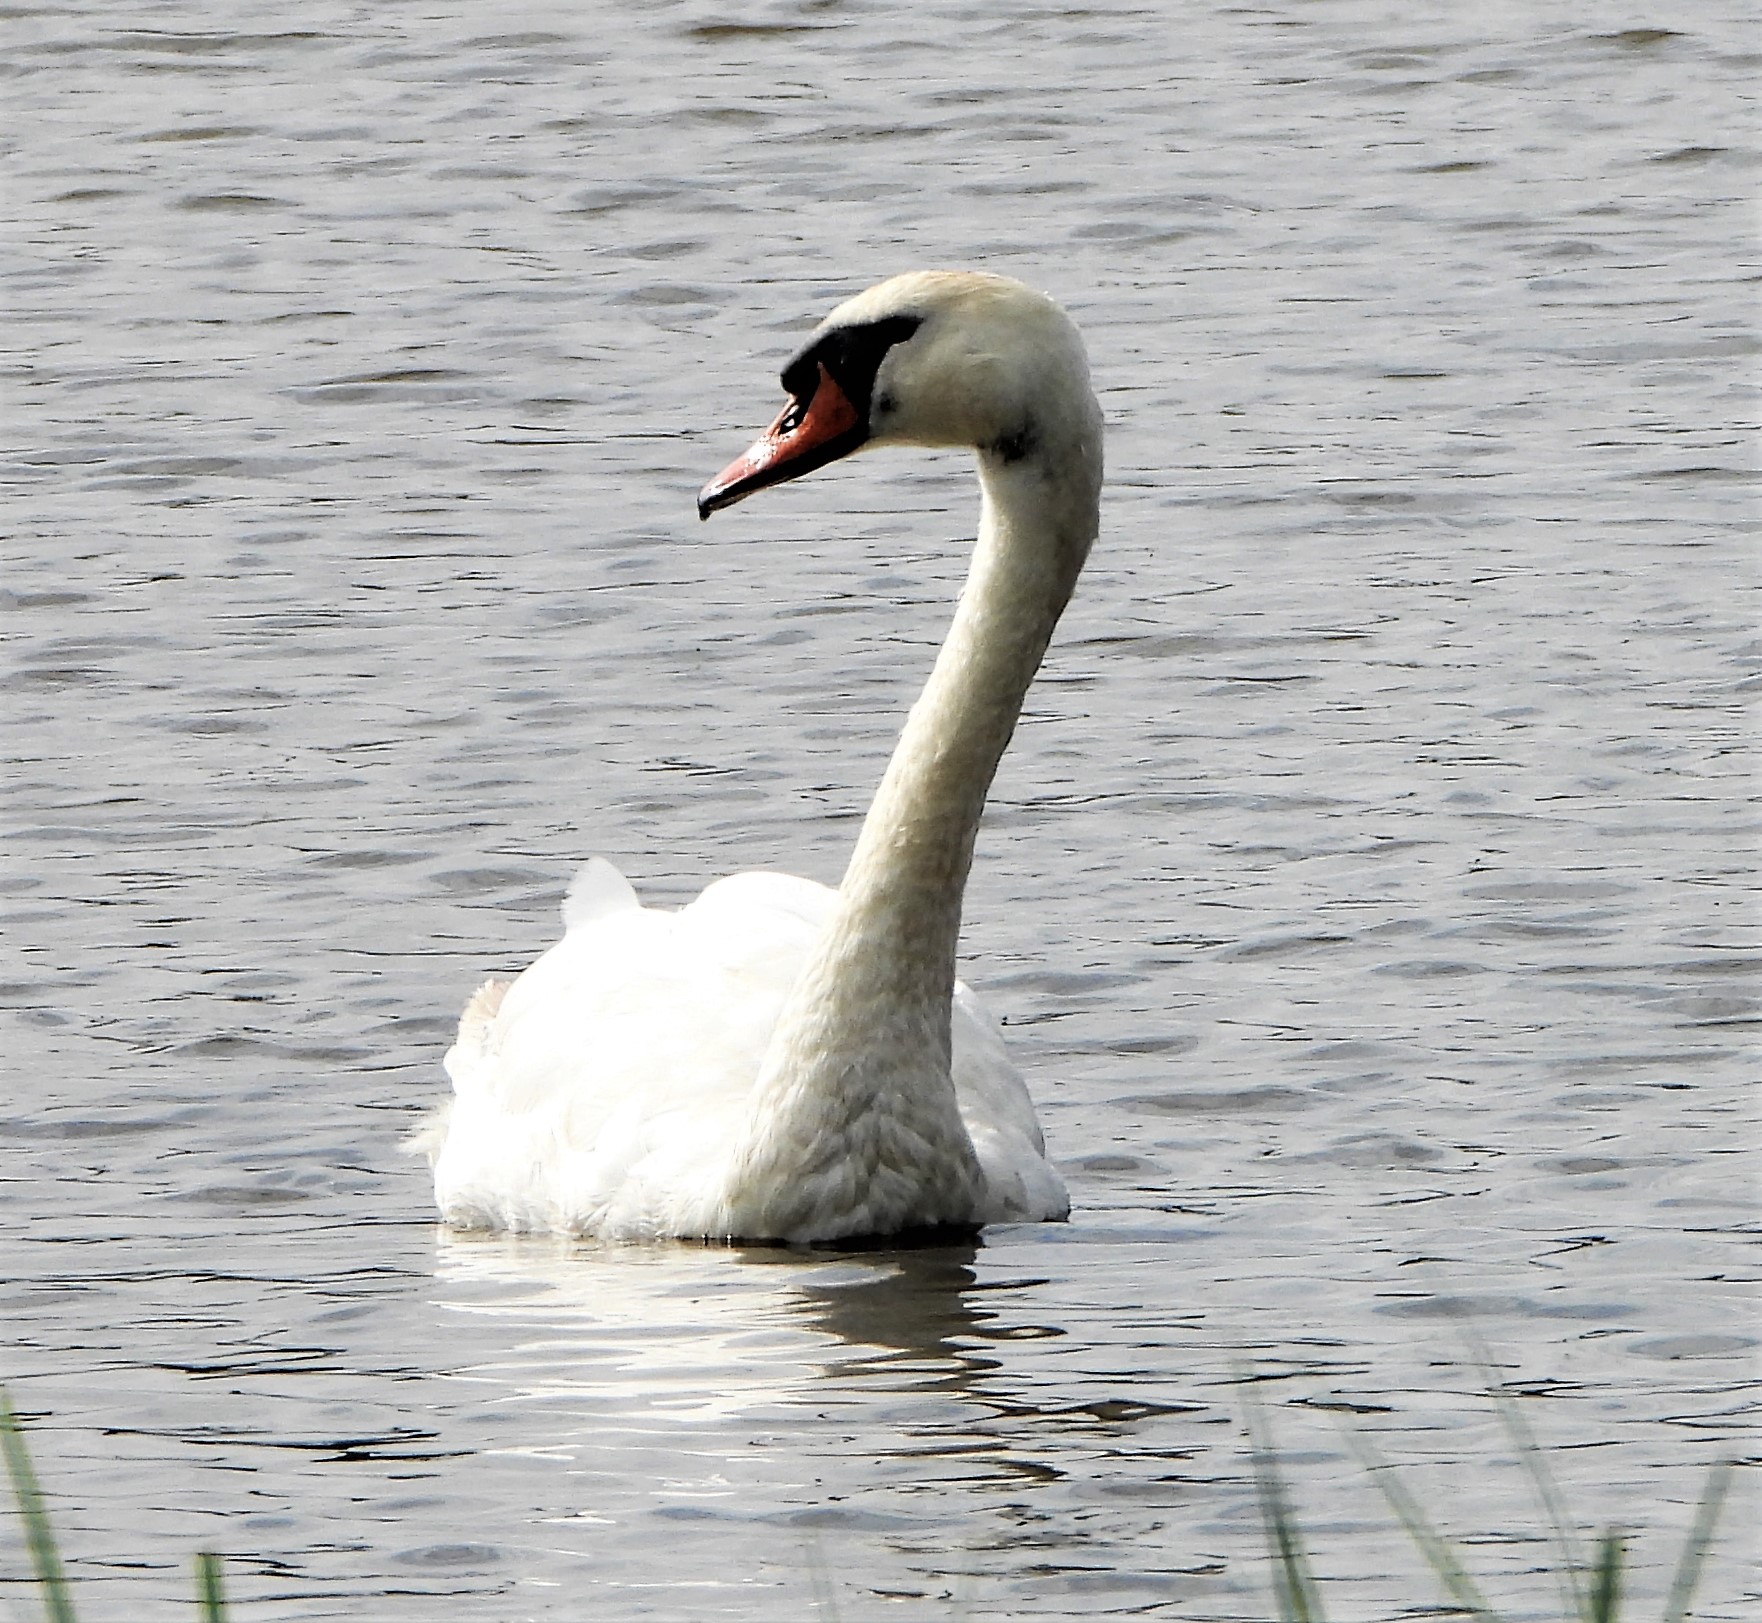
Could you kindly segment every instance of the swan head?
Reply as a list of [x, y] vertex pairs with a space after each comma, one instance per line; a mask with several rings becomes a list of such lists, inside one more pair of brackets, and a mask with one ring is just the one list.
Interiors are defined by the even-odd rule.
[[703, 518], [766, 486], [799, 477], [866, 446], [890, 444], [972, 448], [1007, 465], [1072, 445], [1099, 444], [1100, 418], [1089, 384], [1084, 348], [1072, 322], [1051, 299], [1014, 280], [984, 273], [933, 271], [897, 275], [838, 306], [781, 372], [789, 403], [749, 450], [702, 489], [697, 504]]

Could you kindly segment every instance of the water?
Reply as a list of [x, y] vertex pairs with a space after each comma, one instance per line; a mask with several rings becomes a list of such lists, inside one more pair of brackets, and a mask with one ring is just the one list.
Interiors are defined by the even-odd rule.
[[[1342, 1440], [1341, 1419], [1375, 1438], [1518, 1616], [1551, 1613], [1544, 1524], [1472, 1363], [1484, 1341], [1587, 1524], [1636, 1527], [1636, 1616], [1654, 1615], [1707, 1463], [1740, 1452], [1757, 1369], [1750, 1108], [1758, 952], [1745, 687], [1754, 682], [1754, 344], [1742, 295], [1755, 173], [1746, 92], [1760, 64], [1737, 3], [1600, 14], [1563, 6], [1052, 9], [841, 4], [462, 7], [50, 4], [4, 16], [6, 621], [4, 1375], [33, 1439], [87, 1620], [176, 1614], [196, 1547], [223, 1550], [240, 1619], [1264, 1618], [1270, 1610], [1234, 1375], [1256, 1370], [1336, 1616], [1390, 1618], [1437, 1596]], [[970, 897], [966, 973], [1004, 1013], [1077, 1205], [1072, 1221], [931, 1252], [614, 1251], [436, 1233], [423, 1169], [397, 1146], [442, 1086], [437, 1060], [467, 992], [543, 947], [574, 863], [602, 851], [666, 903], [742, 866], [834, 878], [957, 587], [975, 496], [961, 457], [876, 457], [696, 524], [690, 497], [776, 408], [775, 366], [832, 301], [898, 268], [979, 264], [1048, 286], [1086, 329], [1111, 433], [1105, 534], [1004, 768]], [[1701, 1615], [1746, 1616], [1742, 1484]], [[32, 1616], [9, 1523], [0, 1606]]]

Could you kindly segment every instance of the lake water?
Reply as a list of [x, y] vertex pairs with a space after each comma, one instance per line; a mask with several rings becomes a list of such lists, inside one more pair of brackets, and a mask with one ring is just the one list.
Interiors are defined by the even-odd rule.
[[[1267, 1618], [1271, 1610], [1237, 1376], [1252, 1370], [1336, 1617], [1401, 1617], [1440, 1598], [1348, 1445], [1369, 1436], [1516, 1616], [1559, 1616], [1544, 1520], [1485, 1387], [1514, 1392], [1585, 1527], [1632, 1526], [1636, 1617], [1655, 1617], [1707, 1466], [1746, 1453], [1758, 1371], [1753, 1124], [1759, 935], [1753, 781], [1756, 353], [1748, 291], [1759, 48], [1742, 3], [1049, 7], [683, 0], [642, 6], [165, 5], [42, 3], [0, 18], [5, 220], [4, 871], [3, 1375], [30, 1434], [87, 1621], [181, 1615], [195, 1549], [223, 1551], [239, 1620]], [[574, 865], [598, 851], [668, 904], [728, 870], [772, 866], [833, 880], [957, 590], [977, 500], [962, 456], [864, 458], [699, 526], [692, 495], [777, 409], [779, 361], [834, 301], [896, 269], [951, 263], [1014, 273], [1060, 296], [1087, 332], [1111, 438], [1103, 537], [1002, 771], [969, 898], [965, 974], [1004, 1015], [1076, 1204], [1071, 1221], [923, 1251], [614, 1250], [438, 1232], [425, 1168], [398, 1145], [445, 1086], [438, 1062], [467, 993], [545, 946]], [[1741, 1472], [1700, 1615], [1750, 1616], [1756, 1495]], [[5, 1520], [0, 1608], [34, 1617], [17, 1523]]]

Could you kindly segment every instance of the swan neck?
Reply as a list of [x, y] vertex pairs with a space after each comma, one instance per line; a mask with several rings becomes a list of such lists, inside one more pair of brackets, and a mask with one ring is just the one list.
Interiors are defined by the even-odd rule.
[[[805, 965], [778, 1019], [752, 1098], [753, 1132], [735, 1156], [728, 1203], [728, 1232], [787, 1236], [813, 1201], [856, 1201], [844, 1169], [882, 1152], [890, 1164], [913, 1169], [894, 1193], [916, 1223], [970, 1224], [979, 1220], [987, 1188], [960, 1112], [951, 1074], [951, 1018], [963, 894], [986, 796], [1030, 685], [1096, 532], [1101, 450], [1098, 417], [1072, 468], [1021, 457], [1014, 464], [981, 452], [982, 520], [974, 558], [951, 628], [893, 753], [841, 884], [838, 908]], [[851, 1208], [851, 1232], [872, 1232], [878, 1225], [873, 1198]]]
[[910, 989], [946, 1004], [952, 990], [963, 894], [987, 795], [1035, 675], [1095, 533], [1093, 508], [1064, 499], [1043, 471], [982, 455], [979, 468], [984, 498], [979, 538], [957, 610], [925, 688], [914, 705], [865, 821], [841, 888], [848, 920], [873, 930], [897, 959], [892, 976], [922, 983]]

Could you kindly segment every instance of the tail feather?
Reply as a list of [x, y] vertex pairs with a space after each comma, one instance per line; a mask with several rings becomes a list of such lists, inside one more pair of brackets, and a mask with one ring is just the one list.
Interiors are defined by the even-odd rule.
[[512, 981], [492, 980], [484, 982], [471, 997], [462, 1013], [455, 1042], [445, 1057], [444, 1066], [456, 1085], [480, 1065], [493, 1059], [497, 1046], [493, 1024]]
[[[494, 1022], [511, 981], [491, 980], [484, 982], [470, 998], [462, 1014], [455, 1042], [444, 1057], [444, 1068], [457, 1086], [480, 1066], [493, 1060], [496, 1048]], [[421, 1125], [403, 1140], [403, 1147], [408, 1153], [425, 1155], [432, 1165], [438, 1158], [447, 1139], [454, 1103], [450, 1098], [425, 1115]]]

